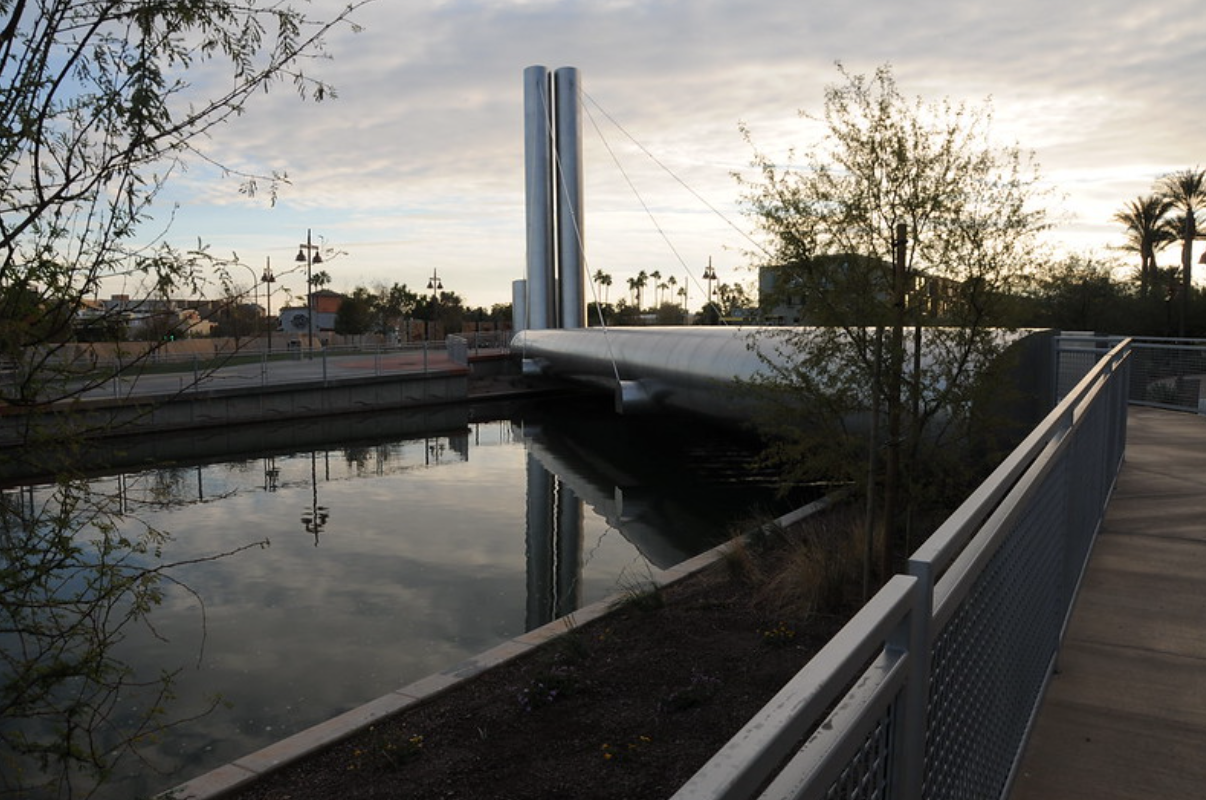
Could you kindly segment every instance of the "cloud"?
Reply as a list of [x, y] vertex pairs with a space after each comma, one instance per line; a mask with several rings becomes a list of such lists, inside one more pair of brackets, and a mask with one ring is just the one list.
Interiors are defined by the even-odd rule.
[[[235, 182], [217, 180], [212, 170], [193, 169], [173, 194], [189, 205], [176, 230], [184, 239], [220, 239], [235, 231], [244, 250], [256, 247], [253, 224], [265, 253], [309, 226], [320, 227], [357, 262], [345, 275], [402, 274], [414, 285], [432, 267], [464, 277], [463, 291], [472, 303], [506, 302], [523, 266], [523, 69], [533, 64], [579, 67], [585, 95], [587, 255], [611, 271], [686, 264], [700, 271], [710, 254], [728, 275], [747, 262], [736, 184], [731, 174], [746, 169], [752, 152], [737, 130], [739, 121], [749, 123], [758, 146], [776, 153], [815, 142], [815, 130], [797, 117], [798, 109], [821, 110], [825, 86], [839, 81], [835, 60], [859, 74], [889, 63], [904, 94], [993, 105], [995, 136], [1032, 150], [1070, 215], [1067, 231], [1083, 248], [1086, 231], [1104, 246], [1122, 232], [1110, 227], [1111, 212], [1166, 171], [1201, 163], [1198, 112], [1206, 103], [1204, 82], [1188, 79], [1202, 62], [1202, 31], [1191, 0], [1144, 6], [1113, 0], [1082, 6], [1028, 0], [990, 5], [929, 0], [908, 4], [827, 0], [810, 3], [661, 0], [588, 3], [565, 0], [462, 0], [423, 5], [375, 2], [355, 14], [364, 32], [337, 31], [327, 38], [331, 60], [306, 65], [338, 87], [336, 100], [302, 104], [286, 88], [255, 100], [246, 114], [214, 135], [209, 153], [246, 171], [287, 170], [290, 178], [275, 209], [237, 194]], [[314, 14], [332, 13], [342, 0], [314, 2]], [[656, 229], [675, 232], [679, 259]], [[706, 209], [692, 191], [730, 218], [725, 221]], [[650, 220], [641, 203], [658, 212]]]

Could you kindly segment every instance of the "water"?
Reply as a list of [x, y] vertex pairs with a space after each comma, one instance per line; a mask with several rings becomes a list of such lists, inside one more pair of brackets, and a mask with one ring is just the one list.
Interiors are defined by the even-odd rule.
[[[171, 533], [162, 550], [163, 561], [179, 562], [147, 627], [133, 628], [113, 652], [142, 678], [177, 669], [175, 699], [166, 707], [169, 719], [195, 718], [140, 749], [152, 767], [128, 759], [102, 797], [125, 797], [162, 790], [457, 662], [577, 608], [632, 587], [723, 539], [755, 507], [778, 514], [802, 499], [776, 501], [753, 465], [750, 443], [698, 424], [669, 419], [624, 420], [590, 402], [568, 407], [461, 408], [220, 432], [173, 442], [160, 437], [127, 445], [121, 457], [131, 462], [152, 457], [160, 466], [95, 477], [92, 488], [117, 502], [131, 531], [143, 524]], [[155, 697], [129, 690], [115, 706], [114, 716], [135, 719]], [[9, 492], [9, 501], [35, 506], [51, 489], [29, 486]], [[213, 458], [223, 448], [239, 457]], [[162, 467], [171, 450], [178, 463]]]

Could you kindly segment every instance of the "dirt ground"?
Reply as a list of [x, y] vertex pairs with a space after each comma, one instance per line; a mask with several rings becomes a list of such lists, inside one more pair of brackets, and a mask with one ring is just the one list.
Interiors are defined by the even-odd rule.
[[531, 654], [501, 666], [328, 749], [270, 775], [235, 796], [239, 800], [297, 800], [383, 798], [617, 799], [667, 798], [736, 733], [839, 628], [855, 605], [845, 600], [829, 614], [797, 612], [782, 597], [782, 582], [766, 578], [768, 565], [789, 561], [781, 553], [766, 553], [749, 562], [727, 558], [681, 582], [657, 591], [631, 591], [612, 613], [574, 629]]

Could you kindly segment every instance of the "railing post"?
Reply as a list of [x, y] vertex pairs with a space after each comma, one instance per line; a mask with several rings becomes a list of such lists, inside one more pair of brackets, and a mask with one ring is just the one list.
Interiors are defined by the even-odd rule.
[[909, 560], [908, 573], [917, 579], [912, 588], [912, 610], [908, 617], [907, 644], [909, 651], [909, 670], [902, 710], [903, 717], [902, 724], [898, 726], [896, 745], [900, 755], [895, 777], [896, 785], [891, 796], [905, 800], [921, 797], [925, 774], [925, 766], [931, 662], [931, 627], [933, 596], [933, 566], [929, 561]]

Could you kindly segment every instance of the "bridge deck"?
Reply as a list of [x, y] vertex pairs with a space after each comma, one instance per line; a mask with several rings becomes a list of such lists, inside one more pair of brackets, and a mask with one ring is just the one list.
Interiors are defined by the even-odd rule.
[[1201, 798], [1206, 796], [1206, 417], [1134, 407], [1129, 410], [1125, 461], [1078, 598], [1060, 656], [1058, 673], [1052, 678], [1010, 800], [1145, 798]]

